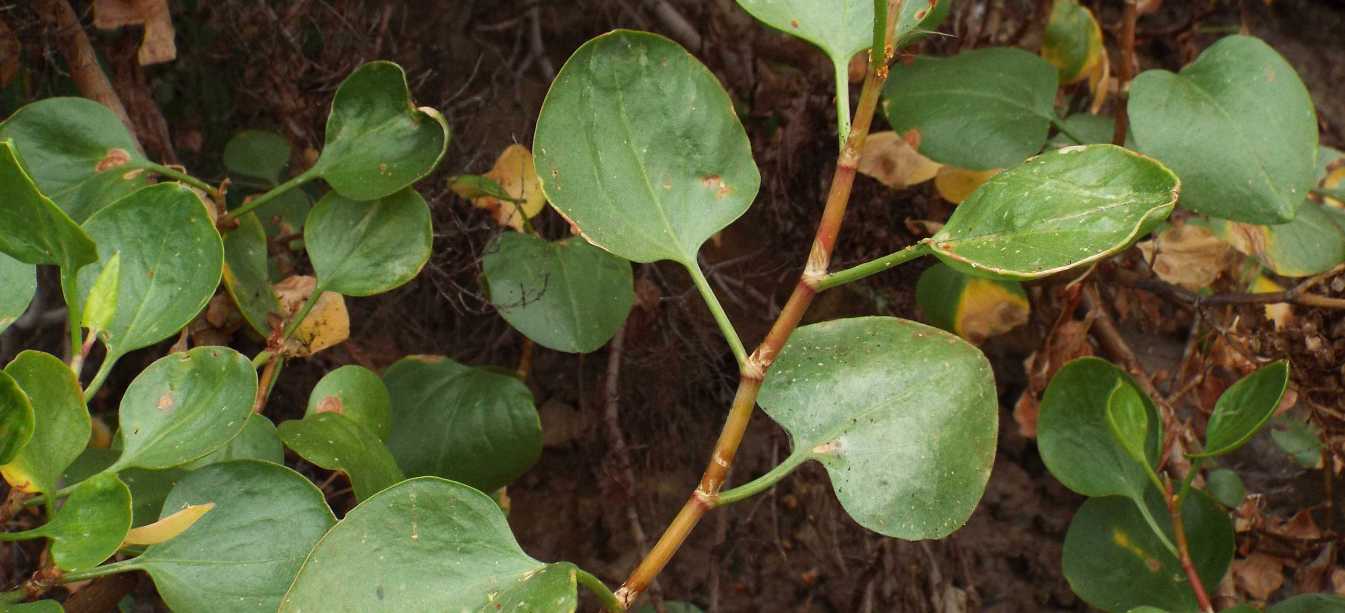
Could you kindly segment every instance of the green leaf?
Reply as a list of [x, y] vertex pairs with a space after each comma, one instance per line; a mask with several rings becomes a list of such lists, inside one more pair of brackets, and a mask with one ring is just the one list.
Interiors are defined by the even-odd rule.
[[243, 430], [226, 444], [207, 455], [182, 465], [184, 470], [193, 470], [214, 464], [237, 460], [256, 460], [280, 464], [284, 464], [284, 447], [278, 434], [276, 426], [267, 418], [259, 414], [252, 414], [247, 419]]
[[31, 400], [35, 422], [31, 440], [9, 463], [0, 466], [0, 475], [17, 490], [31, 493], [50, 492], [58, 488], [60, 477], [65, 470], [81, 453], [90, 437], [91, 425], [89, 413], [84, 403], [82, 389], [74, 374], [66, 364], [52, 355], [35, 351], [22, 351], [3, 371], [12, 378]]
[[1135, 138], [1141, 151], [1162, 160], [1183, 179], [1182, 207], [1212, 216], [1250, 223], [1273, 224], [1290, 221], [1312, 187], [1318, 138], [1317, 122], [1311, 97], [1290, 64], [1265, 42], [1252, 37], [1236, 35], [1222, 38], [1178, 74], [1162, 70], [1147, 70], [1133, 81], [1127, 108]]
[[[296, 188], [283, 192], [254, 210], [253, 213], [260, 222], [268, 240], [273, 241], [283, 236], [290, 236], [303, 231], [306, 218], [312, 207], [311, 198], [305, 190]], [[303, 244], [302, 238], [295, 238], [288, 242], [290, 249], [297, 251], [301, 249]]]
[[916, 287], [916, 299], [923, 317], [930, 323], [940, 328], [955, 333], [977, 345], [992, 336], [1001, 334], [1027, 321], [1030, 309], [1028, 298], [1018, 282], [980, 278], [965, 274], [940, 262], [931, 266], [921, 273]]
[[222, 273], [223, 284], [246, 321], [260, 336], [267, 337], [271, 333], [269, 315], [282, 313], [279, 302], [270, 282], [268, 267], [268, 246], [266, 233], [255, 214], [250, 213], [238, 219], [240, 226], [223, 237], [224, 261]]
[[1055, 0], [1042, 44], [1041, 55], [1058, 69], [1061, 83], [1072, 83], [1087, 77], [1097, 65], [1104, 50], [1100, 27], [1089, 9], [1082, 6], [1075, 0]]
[[7, 464], [15, 459], [30, 441], [35, 429], [35, 416], [30, 400], [17, 382], [8, 372], [0, 373], [0, 464]]
[[326, 413], [340, 414], [363, 426], [382, 440], [386, 440], [390, 432], [391, 397], [382, 379], [372, 371], [359, 365], [344, 365], [326, 374], [314, 387], [309, 397], [305, 417]]
[[[1064, 129], [1052, 137], [1048, 143], [1048, 147], [1055, 148], [1062, 148], [1082, 144], [1110, 144], [1114, 136], [1114, 118], [1106, 115], [1096, 115], [1085, 113], [1075, 113], [1060, 121]], [[1134, 150], [1133, 135], [1128, 132], [1125, 146]], [[1079, 138], [1082, 142], [1077, 142], [1065, 133], [1065, 131]]]
[[619, 30], [589, 40], [570, 57], [551, 86], [540, 113], [534, 140], [535, 163], [545, 194], [555, 209], [576, 225], [588, 241], [621, 257], [638, 262], [670, 260], [694, 267], [699, 245], [742, 215], [756, 196], [760, 180], [748, 140], [727, 93], [711, 72], [676, 43], [655, 34]]
[[0, 286], [7, 289], [0, 293], [0, 334], [26, 311], [35, 294], [37, 285], [36, 269], [34, 265], [17, 260], [0, 252]]
[[1261, 368], [1230, 386], [1218, 399], [1206, 428], [1205, 450], [1191, 457], [1211, 457], [1230, 453], [1245, 444], [1273, 415], [1288, 387], [1290, 369], [1287, 361], [1281, 360]]
[[1230, 243], [1246, 254], [1255, 256], [1264, 266], [1279, 275], [1289, 277], [1305, 277], [1325, 272], [1345, 260], [1345, 232], [1337, 222], [1336, 210], [1305, 200], [1300, 206], [1294, 219], [1286, 223], [1273, 225], [1253, 225], [1216, 219], [1210, 219], [1210, 227], [1219, 237]]
[[391, 453], [373, 432], [351, 419], [336, 413], [320, 413], [307, 416], [301, 420], [289, 420], [279, 425], [278, 434], [284, 444], [310, 463], [326, 469], [340, 471], [348, 475], [357, 500], [365, 500], [376, 493], [404, 479], [403, 475]]
[[1314, 424], [1296, 419], [1285, 417], [1275, 419], [1275, 427], [1270, 432], [1273, 442], [1302, 466], [1311, 469], [1322, 467], [1322, 457], [1321, 453], [1323, 445], [1320, 434]]
[[222, 156], [223, 163], [231, 177], [258, 180], [264, 187], [273, 187], [281, 182], [282, 174], [290, 159], [291, 147], [286, 138], [273, 132], [262, 130], [242, 130], [234, 135], [226, 144]]
[[77, 223], [81, 223], [101, 208], [147, 184], [146, 173], [135, 171], [149, 162], [140, 152], [135, 140], [112, 111], [100, 103], [85, 98], [52, 97], [26, 105], [0, 124], [0, 140], [11, 138], [30, 168], [37, 186]]
[[352, 296], [367, 296], [389, 291], [406, 283], [417, 274], [428, 260], [431, 252], [432, 234], [430, 212], [423, 198], [413, 189], [407, 189], [372, 202], [359, 202], [345, 198], [334, 192], [322, 198], [309, 214], [305, 226], [305, 241], [321, 289]]
[[964, 524], [983, 494], [994, 457], [998, 407], [990, 364], [975, 347], [948, 333], [918, 323], [887, 317], [867, 317], [832, 321], [800, 327], [784, 347], [762, 387], [759, 401], [764, 410], [790, 433], [795, 458], [818, 460], [827, 469], [839, 500], [851, 517], [869, 530], [908, 540], [943, 538]]
[[164, 183], [141, 189], [102, 209], [84, 223], [84, 230], [97, 241], [100, 261], [81, 270], [78, 276], [79, 295], [89, 296], [103, 269], [117, 256], [119, 264], [115, 318], [103, 329], [110, 359], [115, 359], [128, 352], [148, 346], [172, 336], [192, 321], [214, 294], [220, 282], [223, 259], [222, 241], [203, 203], [190, 189], [175, 183]]
[[350, 200], [367, 201], [391, 196], [429, 174], [438, 163], [446, 149], [449, 138], [449, 127], [441, 114], [433, 108], [413, 106], [404, 70], [394, 62], [376, 61], [361, 65], [343, 81], [335, 94], [326, 126], [326, 142], [318, 160], [309, 172], [322, 176], [337, 193]]
[[1207, 487], [1210, 495], [1226, 507], [1237, 508], [1246, 496], [1245, 486], [1236, 471], [1224, 468], [1211, 470], [1207, 475]]
[[[1074, 516], [1066, 536], [1063, 549], [1063, 571], [1074, 593], [1094, 607], [1110, 611], [1125, 611], [1145, 605], [1183, 612], [1199, 610], [1179, 560], [1164, 547], [1131, 501], [1117, 496], [1088, 499]], [[1183, 500], [1182, 515], [1193, 563], [1207, 591], [1212, 594], [1227, 570], [1234, 552], [1234, 534], [1231, 520], [1215, 502], [1199, 490], [1194, 490]], [[1152, 514], [1159, 517], [1169, 516], [1159, 494], [1151, 488], [1146, 499]], [[1170, 526], [1164, 521], [1163, 530], [1170, 536]]]
[[1041, 150], [1055, 115], [1054, 102], [1058, 82], [1056, 68], [1039, 57], [1023, 50], [1002, 47], [974, 50], [949, 58], [917, 57], [912, 64], [894, 63], [884, 90], [883, 110], [894, 130], [900, 133], [916, 130], [920, 133], [920, 153], [937, 162], [962, 168], [984, 170], [1014, 166]]
[[603, 346], [622, 326], [634, 301], [634, 290], [630, 264], [603, 251], [576, 237], [552, 243], [534, 235], [504, 232], [484, 254], [482, 266], [490, 300], [502, 317], [527, 337], [547, 348], [574, 353], [588, 353]]
[[515, 541], [502, 511], [491, 498], [463, 484], [431, 477], [407, 480], [376, 495], [353, 508], [315, 547], [279, 607], [283, 613], [310, 611], [520, 611], [573, 612], [577, 605], [575, 567], [567, 563], [546, 564], [527, 556]]
[[[164, 503], [163, 518], [188, 505], [214, 502], [215, 506], [185, 532], [168, 541], [150, 546], [141, 556], [117, 564], [124, 570], [143, 570], [150, 575], [164, 600], [172, 610], [202, 612], [274, 611], [310, 550], [336, 521], [319, 490], [303, 476], [283, 466], [265, 462], [242, 460], [212, 465], [192, 472], [178, 483]], [[360, 562], [368, 569], [369, 559]]]
[[230, 348], [217, 346], [203, 346], [185, 352], [171, 354], [154, 362], [131, 382], [121, 400], [119, 412], [120, 430], [124, 443], [122, 454], [107, 471], [116, 471], [131, 467], [162, 469], [177, 466], [204, 456], [225, 445], [243, 430], [250, 415], [257, 388], [257, 375], [249, 359]]
[[[162, 470], [151, 470], [131, 468], [116, 473], [132, 492], [133, 525], [143, 525], [152, 523], [158, 519], [167, 495], [179, 480], [187, 475], [189, 471], [178, 468]], [[84, 450], [64, 472], [63, 479], [65, 483], [78, 483], [102, 472], [114, 462], [119, 455], [119, 451], [114, 449], [90, 448]]]
[[87, 328], [93, 333], [97, 333], [108, 328], [114, 321], [117, 309], [118, 291], [120, 280], [120, 252], [114, 252], [98, 274], [89, 292], [83, 314], [83, 327]]
[[1139, 391], [1131, 383], [1118, 378], [1108, 398], [1105, 417], [1108, 427], [1114, 438], [1130, 458], [1136, 462], [1152, 469], [1153, 465], [1148, 457], [1147, 447], [1149, 428], [1149, 406]]
[[98, 257], [94, 242], [71, 218], [40, 191], [18, 156], [12, 141], [0, 140], [0, 191], [5, 195], [0, 202], [0, 252], [27, 264], [52, 264], [62, 267], [64, 275], [72, 275], [82, 266], [97, 261]]
[[392, 400], [392, 424], [387, 446], [407, 476], [434, 475], [457, 480], [483, 491], [494, 491], [519, 477], [535, 463], [541, 452], [541, 423], [531, 392], [516, 378], [483, 369], [468, 367], [446, 358], [431, 356], [412, 356], [398, 361], [385, 371], [384, 378]]
[[64, 504], [46, 524], [30, 531], [29, 534], [45, 536], [51, 540], [51, 554], [57, 566], [66, 571], [83, 570], [96, 566], [114, 554], [132, 525], [131, 491], [115, 474], [104, 474], [85, 480], [73, 489]]
[[1269, 607], [1266, 613], [1340, 613], [1345, 612], [1345, 598], [1339, 595], [1326, 593], [1317, 593], [1315, 594], [1300, 594]]
[[54, 600], [47, 599], [28, 603], [0, 603], [0, 613], [63, 613], [64, 610], [60, 603]]
[[943, 228], [928, 241], [937, 257], [950, 266], [975, 275], [1024, 280], [1046, 276], [1106, 257], [1123, 249], [1171, 213], [1180, 187], [1176, 175], [1155, 161], [1112, 144], [1067, 147], [1037, 156], [1017, 167], [992, 177], [958, 207]]
[[1151, 481], [1144, 466], [1134, 460], [1111, 432], [1107, 417], [1109, 402], [1118, 384], [1132, 388], [1144, 406], [1148, 424], [1143, 456], [1147, 465], [1154, 466], [1160, 453], [1162, 438], [1162, 424], [1151, 400], [1141, 394], [1130, 376], [1105, 360], [1087, 357], [1069, 362], [1056, 373], [1044, 393], [1038, 417], [1038, 447], [1043, 461], [1052, 474], [1066, 487], [1085, 496], [1126, 496], [1139, 501]]

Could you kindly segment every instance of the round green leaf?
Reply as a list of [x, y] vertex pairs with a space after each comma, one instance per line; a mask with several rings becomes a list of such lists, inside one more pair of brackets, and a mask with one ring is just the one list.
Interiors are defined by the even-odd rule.
[[264, 187], [271, 187], [280, 183], [283, 170], [289, 163], [291, 152], [290, 142], [282, 136], [273, 132], [262, 130], [242, 130], [234, 135], [225, 146], [222, 156], [223, 165], [232, 177], [250, 179], [260, 181]]
[[398, 361], [385, 371], [384, 378], [392, 400], [392, 423], [387, 445], [400, 467], [409, 476], [432, 475], [455, 479], [485, 492], [493, 491], [516, 479], [535, 463], [541, 452], [541, 423], [531, 392], [516, 378], [482, 369], [468, 367], [446, 358], [425, 356], [412, 356]]
[[[1106, 611], [1127, 611], [1135, 607], [1147, 605], [1173, 611], [1194, 612], [1199, 610], [1180, 563], [1157, 538], [1131, 500], [1110, 496], [1088, 499], [1074, 516], [1067, 533], [1063, 549], [1063, 571], [1073, 591], [1086, 602]], [[1232, 522], [1216, 503], [1201, 491], [1194, 490], [1183, 500], [1182, 513], [1193, 563], [1207, 591], [1212, 594], [1226, 571], [1233, 556], [1234, 538]], [[1148, 504], [1153, 515], [1164, 518], [1168, 516], [1157, 492], [1151, 489]], [[1163, 522], [1163, 528], [1170, 538], [1171, 532], [1168, 522]]]
[[48, 523], [31, 531], [31, 534], [45, 536], [51, 540], [51, 554], [58, 567], [67, 571], [88, 569], [98, 565], [116, 552], [132, 525], [131, 491], [115, 474], [102, 474], [84, 481], [73, 489], [65, 502]]
[[390, 412], [391, 400], [385, 383], [372, 371], [359, 365], [344, 365], [326, 374], [314, 387], [309, 397], [305, 417], [326, 413], [340, 414], [363, 426], [382, 440], [387, 440], [390, 430]]
[[1281, 360], [1261, 368], [1233, 384], [1219, 397], [1206, 428], [1205, 450], [1191, 457], [1211, 457], [1230, 453], [1245, 444], [1273, 415], [1288, 387], [1290, 371], [1288, 361]]
[[1245, 486], [1236, 471], [1224, 468], [1209, 471], [1206, 477], [1208, 491], [1215, 499], [1226, 507], [1237, 508], [1246, 496]]
[[1120, 495], [1139, 500], [1151, 482], [1144, 466], [1132, 458], [1112, 433], [1107, 418], [1109, 400], [1118, 384], [1133, 388], [1147, 411], [1144, 456], [1149, 467], [1156, 465], [1162, 441], [1161, 422], [1151, 400], [1141, 394], [1129, 375], [1105, 360], [1087, 357], [1071, 361], [1057, 372], [1044, 393], [1038, 417], [1038, 447], [1043, 461], [1052, 474], [1066, 487], [1085, 496], [1103, 496]]
[[389, 291], [406, 283], [417, 274], [428, 260], [431, 252], [432, 232], [430, 212], [423, 198], [413, 189], [407, 189], [372, 202], [360, 202], [348, 199], [334, 192], [322, 198], [309, 214], [305, 226], [305, 241], [321, 289], [352, 296], [367, 296]]
[[88, 295], [104, 267], [114, 255], [119, 254], [120, 267], [115, 316], [104, 331], [109, 360], [169, 338], [192, 321], [214, 294], [220, 282], [223, 263], [223, 245], [203, 202], [188, 188], [175, 183], [164, 183], [141, 189], [104, 208], [85, 222], [83, 227], [98, 244], [99, 263], [81, 268], [78, 278], [80, 296]]
[[1345, 232], [1336, 220], [1341, 219], [1336, 210], [1305, 200], [1299, 207], [1293, 221], [1274, 225], [1251, 225], [1211, 218], [1210, 227], [1218, 236], [1255, 256], [1264, 266], [1279, 275], [1289, 277], [1305, 277], [1325, 272], [1345, 260]]
[[37, 185], [63, 210], [79, 224], [103, 207], [147, 184], [147, 176], [142, 172], [131, 172], [147, 163], [133, 138], [115, 114], [104, 105], [86, 98], [52, 97], [26, 105], [0, 124], [0, 139], [12, 139], [31, 170]]
[[18, 456], [32, 438], [35, 427], [35, 418], [33, 409], [29, 398], [11, 375], [6, 372], [0, 372], [0, 463], [8, 464]]
[[268, 315], [281, 312], [278, 300], [270, 282], [268, 267], [268, 248], [266, 232], [254, 214], [250, 213], [238, 219], [240, 226], [223, 237], [224, 261], [222, 276], [223, 284], [246, 321], [259, 334], [265, 337], [271, 333]]
[[884, 316], [829, 321], [799, 328], [784, 347], [762, 387], [759, 401], [764, 410], [790, 433], [794, 454], [821, 462], [830, 475], [838, 498], [851, 517], [871, 531], [910, 540], [944, 537], [965, 523], [983, 494], [993, 460], [997, 430], [997, 400], [990, 364], [975, 347], [951, 334], [917, 323]]
[[0, 334], [26, 311], [35, 294], [37, 285], [36, 270], [35, 265], [19, 261], [0, 252], [0, 287], [6, 288], [4, 292], [0, 292]]
[[195, 470], [209, 465], [236, 460], [256, 460], [280, 464], [284, 464], [284, 447], [278, 434], [276, 426], [267, 418], [259, 414], [252, 414], [247, 419], [243, 430], [226, 444], [207, 455], [182, 465], [183, 470]]
[[940, 163], [975, 170], [1012, 167], [1042, 149], [1054, 116], [1054, 101], [1058, 82], [1056, 68], [1039, 57], [1021, 49], [999, 47], [969, 51], [950, 58], [919, 57], [911, 64], [898, 63], [893, 65], [884, 91], [883, 110], [894, 130], [903, 133], [916, 129], [920, 135], [920, 153]]
[[634, 301], [631, 265], [575, 237], [554, 243], [529, 234], [505, 232], [483, 256], [483, 270], [490, 300], [502, 317], [523, 334], [539, 344], [555, 350], [576, 353], [588, 353], [601, 347], [621, 328]]
[[364, 500], [405, 478], [392, 455], [375, 434], [350, 418], [334, 413], [321, 413], [307, 416], [303, 419], [283, 422], [278, 429], [279, 436], [285, 445], [309, 462], [325, 469], [342, 471], [349, 476], [357, 500]]
[[0, 474], [15, 488], [29, 493], [50, 492], [58, 488], [60, 477], [65, 470], [82, 452], [90, 437], [91, 425], [89, 413], [84, 403], [82, 389], [74, 374], [65, 363], [49, 354], [35, 351], [23, 351], [4, 370], [26, 393], [33, 407], [34, 427], [29, 443], [8, 463], [0, 467]]
[[489, 497], [463, 484], [431, 477], [408, 480], [375, 495], [354, 508], [323, 537], [306, 561], [279, 607], [283, 613], [367, 611], [519, 611], [572, 612], [577, 606], [575, 566], [565, 563], [545, 564], [530, 557], [518, 546], [498, 505]]
[[1073, 146], [1047, 152], [990, 179], [959, 205], [943, 228], [928, 241], [935, 254], [947, 264], [970, 274], [1023, 280], [1042, 277], [1100, 259], [1123, 249], [1171, 213], [1180, 187], [1177, 177], [1156, 161], [1113, 145]]
[[655, 34], [619, 30], [589, 40], [570, 57], [551, 86], [540, 112], [534, 140], [535, 164], [547, 199], [594, 244], [621, 257], [638, 262], [673, 260], [692, 267], [699, 245], [743, 214], [756, 196], [760, 180], [748, 140], [729, 97], [712, 73], [676, 43]]
[[257, 375], [249, 359], [229, 347], [205, 346], [185, 352], [171, 354], [154, 362], [131, 382], [122, 398], [119, 410], [120, 430], [124, 443], [122, 454], [108, 470], [115, 471], [131, 467], [162, 469], [177, 466], [206, 455], [225, 445], [243, 430], [250, 415], [257, 388]]
[[1337, 594], [1319, 593], [1317, 594], [1301, 594], [1290, 598], [1269, 607], [1266, 613], [1340, 613], [1345, 612], [1345, 598]]
[[164, 503], [162, 517], [189, 505], [211, 503], [216, 506], [187, 530], [171, 540], [150, 546], [141, 556], [117, 564], [126, 570], [143, 570], [149, 574], [169, 608], [179, 611], [234, 613], [244, 611], [274, 611], [310, 550], [336, 521], [320, 491], [304, 477], [283, 466], [265, 462], [242, 460], [215, 464], [192, 472], [176, 485]]
[[438, 163], [446, 149], [449, 138], [449, 127], [440, 113], [429, 107], [415, 107], [411, 100], [405, 73], [399, 65], [385, 61], [375, 61], [360, 66], [343, 81], [335, 94], [326, 127], [326, 142], [318, 160], [309, 172], [322, 176], [335, 191], [345, 198], [357, 201], [373, 200], [390, 196], [429, 174]]
[[1216, 217], [1251, 223], [1272, 224], [1290, 221], [1313, 185], [1318, 132], [1312, 99], [1290, 64], [1267, 44], [1256, 38], [1238, 35], [1225, 37], [1207, 49], [1179, 74], [1153, 69], [1140, 74], [1132, 84], [1127, 110], [1139, 149], [1163, 161], [1181, 177], [1185, 187], [1181, 204], [1188, 209]]
[[63, 275], [72, 275], [81, 267], [99, 259], [93, 240], [66, 213], [41, 192], [19, 158], [12, 141], [0, 140], [0, 193], [4, 194], [3, 203], [0, 207], [0, 252], [27, 264], [54, 264], [63, 268]]

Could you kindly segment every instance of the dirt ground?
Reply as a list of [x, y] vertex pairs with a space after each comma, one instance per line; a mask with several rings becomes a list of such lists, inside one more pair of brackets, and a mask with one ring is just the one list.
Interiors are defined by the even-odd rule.
[[[730, 0], [669, 0], [689, 27], [678, 27], [656, 9], [660, 2], [615, 0], [539, 1], [428, 0], [424, 2], [189, 0], [174, 4], [179, 56], [172, 64], [141, 69], [133, 61], [138, 31], [95, 35], [152, 158], [178, 160], [202, 177], [221, 177], [220, 152], [234, 130], [246, 128], [276, 129], [297, 144], [296, 163], [321, 143], [327, 105], [335, 86], [356, 64], [390, 58], [406, 67], [417, 103], [440, 108], [452, 125], [453, 141], [439, 170], [419, 186], [435, 212], [435, 255], [416, 282], [383, 297], [353, 300], [352, 341], [285, 372], [267, 412], [275, 421], [300, 415], [309, 389], [322, 373], [346, 362], [381, 368], [405, 353], [440, 353], [473, 364], [514, 367], [523, 343], [481, 296], [479, 253], [498, 230], [489, 217], [451, 194], [445, 185], [452, 174], [484, 172], [510, 142], [528, 144], [551, 76], [582, 41], [617, 27], [663, 32], [686, 45], [721, 79], [740, 108], [762, 176], [762, 189], [750, 212], [701, 253], [712, 281], [749, 345], [763, 337], [800, 270], [834, 166], [836, 144], [830, 66], [815, 48], [757, 25]], [[657, 593], [714, 611], [1086, 611], [1060, 574], [1060, 550], [1072, 512], [1083, 500], [1049, 477], [1031, 440], [1021, 435], [1010, 411], [1027, 382], [1022, 360], [1039, 345], [1056, 314], [1049, 307], [1037, 311], [1029, 325], [984, 347], [995, 366], [1002, 404], [999, 450], [987, 493], [967, 526], [945, 541], [912, 543], [880, 537], [857, 526], [837, 505], [824, 470], [808, 465], [769, 493], [708, 517], [659, 579]], [[512, 524], [526, 552], [542, 560], [570, 560], [616, 586], [639, 558], [630, 511], [653, 540], [698, 480], [737, 381], [733, 360], [685, 273], [672, 264], [636, 266], [641, 299], [628, 328], [620, 374], [620, 427], [633, 448], [635, 483], [626, 482], [609, 451], [603, 420], [608, 353], [579, 356], [538, 350], [529, 383], [543, 413], [548, 444], [538, 465], [510, 489]], [[1345, 3], [1320, 1], [1168, 2], [1139, 22], [1140, 67], [1178, 68], [1215, 39], [1244, 25], [1288, 57], [1315, 96], [1325, 144], [1345, 146], [1345, 43]], [[861, 177], [837, 251], [837, 266], [861, 262], [917, 239], [907, 220], [945, 218], [949, 211], [928, 185], [896, 193]], [[929, 38], [922, 51], [939, 55], [991, 44], [1032, 44], [1033, 0], [956, 0], [943, 37]], [[860, 313], [916, 317], [913, 288], [922, 266], [916, 264], [823, 296], [808, 315], [810, 321]], [[33, 71], [33, 97], [64, 93], [49, 33], [22, 7], [0, 2], [0, 13], [19, 34]], [[758, 414], [733, 470], [736, 482], [761, 474], [789, 452], [787, 436]], [[1122, 323], [1145, 360], [1169, 370], [1180, 359], [1186, 327], [1139, 319]], [[1314, 477], [1252, 456], [1243, 459], [1248, 488], [1313, 499]], [[1329, 353], [1310, 357], [1334, 378], [1344, 342], [1338, 321], [1319, 318], [1314, 328], [1327, 337]], [[164, 351], [159, 347], [129, 358], [107, 387], [120, 391], [132, 372]], [[1109, 35], [1119, 30], [1119, 2], [1091, 2]], [[1266, 351], [1299, 352], [1302, 337], [1266, 338]], [[567, 234], [563, 220], [547, 214], [540, 230], [553, 239]], [[21, 342], [57, 344], [60, 325]], [[93, 408], [111, 413], [117, 398], [103, 394]], [[1034, 296], [1051, 295], [1049, 282], [1033, 290]]]

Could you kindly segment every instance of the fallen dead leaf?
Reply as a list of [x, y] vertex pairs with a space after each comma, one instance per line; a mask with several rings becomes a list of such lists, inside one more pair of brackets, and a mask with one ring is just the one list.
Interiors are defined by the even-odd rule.
[[528, 148], [519, 144], [511, 144], [501, 154], [490, 171], [483, 176], [495, 183], [512, 201], [481, 192], [468, 190], [470, 186], [455, 180], [453, 188], [456, 193], [470, 199], [474, 206], [487, 210], [498, 224], [522, 231], [525, 219], [530, 219], [540, 213], [546, 202], [535, 168], [533, 156]]
[[[1274, 323], [1274, 327], [1278, 331], [1286, 329], [1293, 321], [1293, 310], [1291, 305], [1287, 303], [1264, 304], [1263, 310], [1266, 318]], [[1258, 275], [1251, 288], [1251, 293], [1276, 293], [1284, 291], [1283, 287], [1263, 275]]]
[[[349, 335], [349, 316], [342, 296], [334, 292], [323, 292], [311, 311], [295, 331], [282, 350], [287, 355], [304, 357], [317, 353], [345, 341]], [[287, 278], [274, 286], [282, 311], [293, 317], [316, 288], [316, 279], [310, 276], [296, 275]]]
[[1210, 287], [1219, 276], [1236, 264], [1238, 260], [1229, 244], [1219, 238], [1206, 227], [1188, 224], [1177, 224], [1165, 229], [1153, 239], [1142, 242], [1137, 245], [1157, 276], [1164, 281], [1195, 292]]
[[203, 504], [189, 505], [176, 512], [153, 523], [131, 529], [124, 538], [121, 546], [134, 545], [153, 545], [170, 540], [188, 529], [216, 505], [212, 502], [208, 502]]
[[936, 188], [940, 196], [946, 200], [955, 204], [960, 204], [985, 182], [1002, 171], [1002, 169], [996, 169], [981, 171], [969, 170], [947, 166], [943, 166], [938, 171], [934, 179]]
[[1253, 599], [1263, 602], [1267, 601], [1271, 595], [1282, 587], [1285, 581], [1284, 570], [1284, 564], [1281, 559], [1261, 553], [1254, 553], [1244, 559], [1233, 560], [1231, 571], [1238, 589]]
[[176, 58], [175, 31], [172, 23], [168, 0], [94, 0], [94, 26], [99, 29], [110, 30], [130, 26], [143, 26], [144, 34], [137, 58], [140, 65], [147, 65], [168, 62]]
[[917, 152], [918, 140], [918, 132], [912, 130], [904, 137], [892, 131], [879, 132], [869, 135], [864, 144], [858, 168], [859, 172], [875, 179], [893, 189], [902, 189], [928, 181], [936, 176], [942, 166]]

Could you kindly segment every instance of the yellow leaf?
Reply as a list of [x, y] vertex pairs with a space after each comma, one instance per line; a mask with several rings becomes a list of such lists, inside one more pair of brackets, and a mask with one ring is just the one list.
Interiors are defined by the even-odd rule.
[[[1292, 306], [1287, 303], [1272, 303], [1264, 306], [1265, 317], [1273, 322], [1276, 330], [1281, 330], [1288, 326], [1293, 320]], [[1260, 294], [1281, 292], [1285, 289], [1264, 275], [1258, 275], [1250, 287], [1250, 292]]]
[[14, 489], [20, 492], [31, 493], [40, 493], [40, 489], [34, 484], [31, 475], [23, 471], [15, 464], [7, 464], [0, 466], [0, 477]]
[[[1345, 187], [1345, 164], [1330, 171], [1323, 180], [1321, 187], [1335, 190]], [[1345, 203], [1337, 199], [1329, 197], [1324, 197], [1324, 204], [1338, 209], [1345, 208]]]
[[1061, 84], [1071, 84], [1084, 79], [1093, 73], [1105, 54], [1100, 27], [1090, 10], [1082, 6], [1075, 0], [1055, 0], [1047, 27], [1041, 51], [1041, 56], [1059, 70]]
[[528, 148], [519, 144], [512, 144], [504, 150], [493, 167], [484, 177], [493, 181], [511, 198], [518, 202], [513, 202], [488, 195], [480, 195], [472, 198], [473, 205], [490, 211], [497, 223], [522, 231], [524, 218], [531, 219], [540, 213], [546, 202], [534, 165], [533, 156]]
[[935, 186], [940, 196], [946, 200], [955, 204], [959, 204], [968, 197], [985, 182], [1003, 170], [1001, 169], [994, 169], [982, 171], [969, 170], [947, 166], [942, 166], [935, 177]]
[[1162, 231], [1154, 239], [1142, 242], [1138, 246], [1154, 272], [1162, 280], [1193, 291], [1210, 287], [1219, 276], [1238, 262], [1232, 251], [1232, 246], [1219, 238], [1206, 227], [1186, 224], [1172, 226]]
[[134, 528], [129, 531], [122, 542], [122, 547], [130, 545], [139, 545], [144, 546], [158, 544], [172, 539], [188, 529], [216, 505], [212, 502], [187, 506], [176, 512], [153, 523], [143, 526]]
[[858, 171], [877, 180], [894, 189], [902, 189], [925, 182], [935, 177], [941, 166], [917, 152], [918, 132], [912, 130], [908, 135], [916, 144], [892, 131], [885, 131], [872, 134], [867, 137], [861, 155]]
[[[342, 296], [334, 292], [323, 292], [310, 312], [287, 342], [283, 352], [288, 355], [302, 357], [311, 355], [345, 341], [349, 335], [349, 316]], [[316, 288], [316, 279], [310, 276], [296, 275], [287, 278], [274, 286], [282, 311], [293, 316]]]
[[956, 315], [954, 332], [974, 344], [978, 344], [991, 337], [1003, 334], [1027, 322], [1030, 312], [1029, 302], [1021, 289], [1002, 282], [979, 278], [970, 278], [963, 290]]
[[1106, 101], [1111, 91], [1115, 86], [1115, 80], [1111, 77], [1109, 56], [1105, 53], [1100, 53], [1100, 60], [1088, 75], [1088, 86], [1092, 100], [1089, 109], [1091, 114], [1098, 114]]

